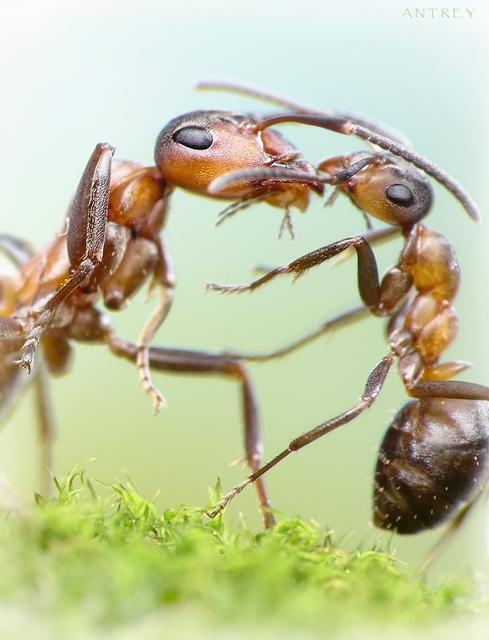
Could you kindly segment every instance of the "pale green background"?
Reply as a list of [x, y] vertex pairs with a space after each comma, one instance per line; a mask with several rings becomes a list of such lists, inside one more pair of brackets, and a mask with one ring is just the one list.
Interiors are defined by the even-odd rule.
[[[399, 2], [276, 2], [185, 1], [175, 2], [18, 2], [1, 13], [1, 230], [25, 237], [40, 247], [59, 229], [64, 211], [94, 143], [105, 140], [117, 147], [117, 156], [151, 164], [155, 137], [162, 126], [174, 115], [196, 108], [268, 109], [265, 105], [230, 95], [194, 93], [191, 86], [200, 79], [217, 78], [247, 82], [320, 106], [351, 110], [377, 117], [407, 133], [417, 149], [457, 177], [487, 212], [487, 47], [481, 39], [487, 27], [487, 10], [483, 1], [469, 4], [476, 9], [472, 19], [402, 19], [405, 5]], [[173, 199], [168, 231], [179, 280], [174, 310], [157, 337], [162, 344], [216, 349], [227, 346], [260, 350], [279, 345], [357, 299], [354, 264], [322, 267], [292, 286], [289, 281], [276, 282], [252, 296], [222, 297], [202, 291], [206, 281], [233, 282], [247, 281], [256, 263], [280, 264], [311, 249], [364, 228], [362, 219], [344, 198], [327, 211], [318, 199], [297, 223], [297, 241], [277, 240], [280, 214], [266, 206], [257, 206], [220, 228], [213, 228], [221, 204], [177, 191]], [[110, 481], [127, 469], [142, 492], [150, 496], [160, 489], [160, 505], [206, 501], [208, 488], [220, 476], [226, 488], [242, 478], [245, 471], [227, 466], [241, 451], [238, 393], [232, 382], [165, 376], [157, 376], [170, 406], [154, 419], [149, 399], [140, 390], [135, 370], [98, 347], [78, 347], [72, 375], [52, 383], [60, 427], [55, 468], [60, 475], [85, 458], [97, 457], [89, 472]], [[371, 413], [282, 463], [267, 479], [274, 505], [287, 514], [301, 514], [333, 527], [348, 544], [370, 545], [391, 540], [369, 526], [372, 468], [386, 423], [406, 399], [395, 373]], [[381, 320], [370, 319], [280, 362], [252, 367], [263, 412], [267, 452], [277, 452], [293, 436], [353, 404], [361, 393], [368, 371], [385, 351]], [[489, 260], [486, 255], [489, 216], [477, 227], [452, 198], [436, 186], [436, 208], [428, 222], [455, 242], [463, 271], [463, 286], [457, 302], [461, 318], [461, 335], [449, 355], [475, 363], [466, 379], [489, 383], [489, 352], [487, 330]], [[26, 397], [1, 434], [0, 467], [25, 494], [31, 492], [37, 477], [32, 405]], [[481, 567], [484, 555], [485, 509], [481, 507], [438, 567], [448, 571]], [[316, 130], [288, 127], [287, 134], [311, 161], [362, 147], [362, 143]], [[114, 317], [120, 335], [134, 338], [151, 308], [140, 295], [128, 311]], [[436, 538], [430, 534], [391, 541], [403, 558], [417, 560]], [[253, 525], [260, 526], [252, 490], [237, 499], [232, 514], [242, 511]], [[394, 262], [400, 244], [379, 251], [383, 268]]]

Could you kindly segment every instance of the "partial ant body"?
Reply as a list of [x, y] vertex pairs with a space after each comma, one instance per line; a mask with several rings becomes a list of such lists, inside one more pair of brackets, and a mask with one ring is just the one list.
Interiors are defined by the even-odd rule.
[[[47, 394], [47, 374], [65, 374], [70, 363], [73, 340], [106, 344], [115, 355], [135, 362], [144, 390], [151, 395], [156, 412], [164, 405], [163, 397], [153, 382], [150, 369], [191, 374], [219, 375], [237, 380], [241, 388], [246, 459], [252, 470], [258, 469], [262, 461], [262, 440], [258, 409], [250, 377], [242, 364], [221, 354], [150, 346], [154, 336], [170, 311], [175, 283], [171, 258], [165, 240], [164, 229], [171, 193], [178, 187], [198, 194], [225, 199], [262, 199], [277, 207], [307, 207], [310, 191], [323, 192], [322, 183], [257, 189], [247, 182], [217, 196], [210, 194], [208, 187], [213, 180], [231, 170], [271, 166], [301, 170], [314, 177], [316, 171], [282, 135], [271, 129], [257, 129], [260, 118], [224, 111], [207, 110], [188, 113], [173, 119], [160, 133], [155, 144], [155, 166], [145, 167], [133, 162], [111, 160], [115, 149], [107, 144], [98, 144], [89, 159], [68, 212], [68, 224], [44, 251], [35, 254], [26, 243], [5, 234], [0, 235], [0, 248], [13, 263], [13, 269], [0, 272], [0, 418], [4, 416], [29, 380], [25, 372], [31, 372], [36, 393], [41, 447], [41, 482], [44, 493], [48, 490], [54, 424]], [[117, 338], [106, 314], [97, 305], [101, 300], [108, 309], [120, 311], [146, 282], [158, 296], [158, 302], [136, 345]], [[257, 491], [266, 526], [273, 524], [265, 487], [260, 482]], [[40, 344], [43, 352], [34, 365], [34, 357]]]
[[[50, 449], [53, 432], [45, 390], [46, 372], [63, 374], [69, 364], [72, 340], [106, 344], [114, 354], [135, 362], [144, 389], [152, 398], [157, 412], [165, 401], [152, 380], [151, 369], [184, 373], [219, 374], [240, 380], [242, 391], [246, 458], [251, 468], [266, 526], [274, 523], [262, 479], [262, 447], [257, 408], [249, 376], [237, 358], [225, 355], [150, 346], [170, 310], [175, 282], [171, 259], [163, 234], [170, 194], [178, 187], [198, 194], [224, 199], [238, 199], [237, 208], [259, 199], [287, 211], [292, 206], [306, 210], [311, 192], [323, 194], [324, 179], [272, 125], [289, 121], [324, 127], [348, 135], [355, 135], [407, 160], [442, 182], [462, 203], [473, 218], [479, 217], [475, 205], [456, 182], [427, 160], [406, 148], [402, 143], [387, 137], [383, 128], [367, 120], [355, 121], [344, 114], [331, 114], [303, 108], [277, 97], [254, 93], [295, 111], [266, 118], [223, 111], [195, 111], [175, 118], [162, 129], [155, 143], [155, 167], [144, 167], [132, 162], [112, 161], [114, 150], [109, 144], [97, 144], [84, 171], [69, 210], [67, 226], [43, 252], [30, 255], [24, 244], [8, 236], [0, 236], [0, 247], [10, 256], [17, 268], [14, 277], [0, 276], [0, 412], [5, 412], [26, 382], [25, 370], [30, 373], [39, 345], [42, 355], [32, 371], [38, 393], [41, 440], [43, 444], [42, 469], [50, 466]], [[108, 309], [119, 310], [146, 282], [159, 296], [158, 303], [135, 345], [117, 338], [105, 313], [97, 305], [101, 300]], [[360, 237], [350, 242], [362, 256], [363, 297], [370, 309], [379, 307], [375, 278], [364, 271], [375, 264], [368, 244]], [[347, 246], [345, 241], [312, 261], [305, 258], [297, 262], [299, 271], [330, 257]], [[374, 174], [380, 166], [361, 158], [357, 161]], [[230, 172], [236, 176], [227, 187], [222, 182]], [[392, 353], [382, 364], [385, 371], [393, 359]], [[234, 88], [215, 84], [207, 88]], [[254, 94], [245, 88], [237, 88], [245, 93]]]
[[[432, 188], [423, 173], [390, 154], [374, 151], [329, 158], [317, 167], [326, 174], [321, 180], [346, 195], [364, 215], [370, 215], [392, 226], [369, 234], [355, 236], [331, 243], [300, 257], [286, 265], [271, 269], [250, 284], [227, 286], [211, 284], [207, 288], [225, 293], [251, 292], [277, 277], [291, 274], [294, 278], [348, 250], [356, 250], [359, 293], [363, 304], [330, 320], [317, 330], [274, 352], [262, 355], [228, 352], [229, 357], [261, 361], [286, 355], [321, 334], [371, 314], [388, 318], [387, 331], [388, 353], [370, 372], [361, 400], [348, 410], [293, 439], [284, 450], [228, 493], [209, 515], [214, 516], [248, 485], [254, 482], [289, 455], [337, 428], [350, 422], [370, 407], [379, 395], [392, 364], [397, 360], [399, 373], [411, 400], [397, 414], [388, 429], [380, 449], [375, 473], [373, 521], [376, 526], [401, 533], [414, 533], [435, 527], [448, 520], [453, 520], [442, 541], [446, 541], [459, 526], [489, 482], [489, 387], [452, 379], [469, 366], [461, 361], [440, 363], [440, 357], [456, 337], [458, 318], [452, 303], [459, 287], [460, 271], [454, 248], [443, 235], [430, 229], [422, 221], [432, 206]], [[380, 280], [375, 256], [368, 240], [370, 234], [376, 239], [393, 235], [398, 231], [405, 240], [398, 261]], [[217, 180], [211, 187], [214, 192], [247, 178], [257, 182], [274, 179], [303, 183], [311, 178], [296, 171], [264, 169], [231, 173]]]

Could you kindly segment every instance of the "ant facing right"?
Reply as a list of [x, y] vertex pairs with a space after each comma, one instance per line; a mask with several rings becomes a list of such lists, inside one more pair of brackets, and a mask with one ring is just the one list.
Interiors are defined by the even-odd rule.
[[[375, 256], [368, 239], [372, 234], [357, 235], [331, 243], [300, 257], [286, 265], [271, 269], [250, 284], [225, 286], [210, 283], [207, 288], [225, 293], [251, 292], [279, 276], [291, 275], [295, 278], [343, 252], [354, 249], [357, 255], [358, 287], [363, 305], [345, 312], [323, 324], [319, 329], [276, 351], [266, 354], [227, 353], [236, 358], [261, 361], [283, 356], [329, 330], [360, 319], [370, 313], [387, 318], [387, 353], [371, 371], [360, 400], [347, 410], [294, 438], [285, 449], [225, 495], [209, 516], [214, 517], [237, 495], [289, 455], [357, 417], [372, 405], [381, 391], [391, 366], [397, 359], [399, 372], [410, 400], [399, 411], [388, 428], [379, 451], [375, 473], [373, 497], [373, 521], [376, 526], [403, 534], [415, 533], [436, 527], [447, 521], [451, 523], [425, 563], [425, 568], [440, 547], [452, 537], [485, 489], [489, 479], [489, 387], [451, 379], [470, 366], [462, 361], [440, 362], [440, 357], [457, 336], [458, 318], [452, 303], [459, 287], [460, 271], [454, 247], [443, 235], [428, 228], [422, 221], [431, 209], [433, 197], [430, 183], [419, 170], [389, 153], [375, 151], [326, 159], [317, 169], [325, 174], [320, 181], [335, 187], [334, 194], [343, 192], [363, 214], [373, 216], [391, 226], [372, 233], [374, 241], [400, 232], [405, 240], [397, 263], [380, 280]], [[241, 181], [307, 183], [319, 180], [299, 171], [266, 168], [232, 172], [216, 180], [211, 188], [216, 193]], [[338, 124], [325, 117], [305, 115], [295, 121], [339, 131]], [[477, 220], [476, 208], [463, 202], [470, 215]]]

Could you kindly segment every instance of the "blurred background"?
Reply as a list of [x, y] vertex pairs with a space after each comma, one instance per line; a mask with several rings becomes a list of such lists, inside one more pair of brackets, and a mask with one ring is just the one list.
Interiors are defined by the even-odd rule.
[[[487, 106], [487, 5], [471, 1], [472, 19], [463, 7], [456, 17], [409, 17], [424, 6], [372, 1], [237, 2], [184, 0], [83, 2], [16, 2], [2, 8], [0, 58], [2, 94], [1, 117], [1, 231], [21, 236], [41, 248], [59, 231], [68, 203], [95, 142], [106, 141], [116, 146], [116, 156], [152, 165], [154, 138], [171, 117], [196, 108], [228, 108], [240, 111], [274, 111], [273, 107], [235, 95], [195, 92], [192, 86], [201, 79], [219, 79], [249, 83], [316, 106], [364, 113], [404, 131], [418, 150], [457, 178], [487, 212]], [[204, 292], [205, 282], [248, 282], [255, 264], [281, 264], [316, 247], [364, 229], [363, 218], [343, 197], [329, 210], [316, 198], [306, 215], [295, 215], [296, 240], [277, 239], [281, 213], [265, 205], [255, 206], [217, 229], [214, 224], [223, 204], [178, 191], [173, 196], [168, 231], [178, 282], [175, 304], [156, 341], [161, 344], [219, 350], [226, 346], [257, 351], [277, 347], [358, 300], [354, 260], [338, 266], [326, 265], [294, 283], [279, 280], [250, 296], [226, 297]], [[163, 507], [183, 502], [204, 503], [218, 476], [226, 489], [244, 477], [246, 469], [228, 464], [241, 453], [241, 422], [238, 389], [233, 381], [156, 375], [169, 407], [155, 419], [150, 401], [141, 390], [135, 368], [111, 356], [103, 347], [79, 346], [71, 375], [51, 383], [60, 428], [55, 453], [55, 472], [61, 475], [85, 458], [96, 457], [88, 473], [108, 482], [128, 471], [140, 491], [150, 497], [159, 491], [158, 504]], [[380, 399], [368, 414], [287, 460], [266, 477], [274, 506], [282, 513], [312, 518], [336, 531], [337, 538], [349, 546], [390, 545], [402, 559], [416, 562], [433, 543], [440, 532], [405, 538], [386, 536], [369, 525], [373, 467], [385, 427], [407, 398], [394, 371]], [[382, 321], [374, 318], [318, 341], [287, 359], [251, 367], [262, 411], [267, 456], [281, 450], [292, 437], [354, 404], [362, 392], [368, 372], [385, 352]], [[457, 304], [461, 320], [460, 337], [447, 356], [474, 362], [465, 379], [489, 383], [489, 343], [487, 331], [489, 261], [487, 251], [489, 215], [476, 227], [453, 198], [435, 185], [436, 205], [428, 223], [455, 242], [464, 276]], [[22, 494], [31, 495], [37, 480], [36, 441], [32, 400], [28, 392], [3, 427], [0, 450], [0, 467]], [[436, 567], [437, 573], [468, 573], [486, 566], [486, 505], [482, 504]], [[361, 142], [306, 127], [288, 126], [285, 134], [300, 147], [311, 162], [364, 147]], [[119, 335], [134, 339], [153, 306], [140, 294], [127, 311], [113, 316]], [[261, 525], [252, 489], [234, 503], [228, 517], [237, 519], [239, 511], [257, 530]], [[383, 269], [395, 262], [400, 246], [399, 240], [377, 251]]]

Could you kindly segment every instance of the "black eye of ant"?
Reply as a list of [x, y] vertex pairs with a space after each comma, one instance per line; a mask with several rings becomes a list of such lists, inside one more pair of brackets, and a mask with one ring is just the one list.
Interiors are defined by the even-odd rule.
[[208, 149], [213, 144], [213, 137], [211, 133], [203, 127], [192, 126], [188, 126], [178, 130], [173, 134], [172, 139], [176, 142], [191, 149], [200, 150]]
[[392, 202], [397, 205], [404, 207], [408, 207], [414, 203], [414, 194], [409, 188], [402, 184], [392, 184], [386, 189], [385, 193], [387, 198]]

